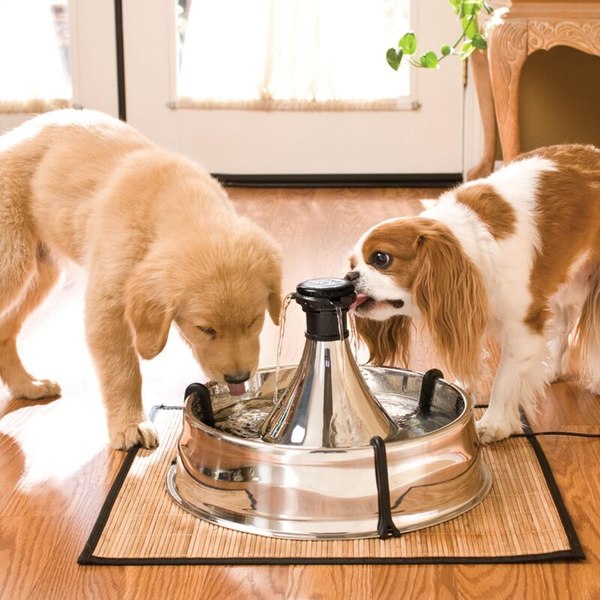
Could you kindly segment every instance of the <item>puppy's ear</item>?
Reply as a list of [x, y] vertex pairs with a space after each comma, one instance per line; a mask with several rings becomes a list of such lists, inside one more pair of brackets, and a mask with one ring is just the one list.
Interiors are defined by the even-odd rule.
[[369, 362], [377, 366], [408, 366], [410, 357], [410, 349], [412, 321], [408, 316], [396, 316], [384, 321], [373, 320], [357, 317], [354, 322], [357, 335], [366, 345], [369, 351]]
[[470, 260], [464, 253], [457, 240], [450, 232], [438, 227], [432, 227], [430, 231], [419, 237], [418, 244], [419, 265], [413, 287], [414, 294], [417, 305], [431, 334], [433, 342], [447, 368], [464, 381], [472, 381], [479, 371], [483, 338], [487, 326], [488, 310], [487, 296], [481, 275]]
[[135, 347], [142, 358], [147, 359], [153, 358], [161, 352], [165, 346], [174, 313], [173, 309], [166, 306], [163, 296], [161, 287], [155, 279], [156, 273], [150, 273], [149, 269], [142, 267], [135, 271], [127, 282], [125, 292], [125, 316], [133, 331]]
[[282, 304], [282, 300], [281, 295], [279, 291], [274, 291], [269, 294], [268, 299], [267, 309], [270, 316], [274, 324], [278, 326], [280, 324], [281, 316]]
[[269, 292], [267, 300], [267, 310], [271, 319], [275, 325], [279, 325], [281, 320], [282, 300], [282, 261], [278, 247], [272, 242], [268, 254], [268, 259], [264, 271], [266, 274], [266, 286]]

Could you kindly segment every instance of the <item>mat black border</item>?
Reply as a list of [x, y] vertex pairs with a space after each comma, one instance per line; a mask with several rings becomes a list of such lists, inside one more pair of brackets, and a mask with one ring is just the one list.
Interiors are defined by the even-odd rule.
[[[584, 560], [585, 556], [577, 534], [547, 459], [537, 439], [528, 435], [531, 431], [527, 425], [524, 432], [533, 449], [545, 479], [570, 545], [570, 550], [528, 555], [492, 557], [442, 557], [354, 558], [342, 557], [320, 558], [221, 558], [154, 558], [150, 559], [138, 558], [114, 558], [98, 557], [93, 554], [99, 541], [121, 488], [138, 451], [137, 447], [129, 450], [115, 478], [84, 548], [77, 561], [79, 565], [126, 566], [162, 566], [195, 565], [245, 566], [262, 565], [278, 566], [289, 565], [350, 565], [369, 564], [392, 565], [427, 564], [517, 564], [543, 562]], [[149, 418], [153, 419], [159, 410], [181, 410], [182, 406], [157, 405], [153, 407]]]

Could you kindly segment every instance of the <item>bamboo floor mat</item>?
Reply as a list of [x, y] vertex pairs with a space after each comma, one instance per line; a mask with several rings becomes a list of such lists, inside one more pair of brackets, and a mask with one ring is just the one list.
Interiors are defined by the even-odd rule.
[[159, 430], [161, 445], [154, 451], [133, 449], [128, 453], [111, 489], [78, 562], [85, 565], [286, 564], [394, 564], [429, 563], [512, 563], [583, 559], [584, 555], [548, 463], [536, 439], [517, 437], [483, 447], [483, 459], [493, 471], [493, 486], [488, 496], [470, 511], [449, 521], [384, 540], [372, 539], [333, 541], [305, 541], [278, 539], [234, 531], [205, 522], [184, 511], [169, 496], [165, 485], [166, 474], [176, 454], [182, 419], [180, 407], [160, 407], [154, 409], [154, 420]]

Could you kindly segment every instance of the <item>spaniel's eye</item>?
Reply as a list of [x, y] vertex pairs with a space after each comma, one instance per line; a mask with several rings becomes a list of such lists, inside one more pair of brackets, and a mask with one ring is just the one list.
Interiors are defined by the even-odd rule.
[[392, 259], [390, 255], [386, 253], [381, 251], [377, 251], [372, 254], [370, 262], [376, 267], [381, 268], [388, 267]]
[[201, 326], [197, 326], [197, 330], [198, 329], [207, 336], [214, 337], [216, 336], [216, 331], [214, 328]]

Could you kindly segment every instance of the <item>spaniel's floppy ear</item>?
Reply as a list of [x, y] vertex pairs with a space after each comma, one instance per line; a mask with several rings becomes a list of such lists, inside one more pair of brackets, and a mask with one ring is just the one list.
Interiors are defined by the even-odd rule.
[[409, 362], [412, 321], [409, 317], [401, 315], [393, 317], [384, 321], [374, 320], [356, 317], [355, 322], [355, 327], [357, 335], [366, 345], [369, 351], [369, 362], [377, 366], [393, 366], [398, 365], [407, 367]]
[[161, 352], [166, 344], [170, 327], [174, 314], [174, 309], [166, 305], [163, 298], [163, 289], [156, 280], [156, 273], [142, 263], [134, 272], [127, 282], [125, 290], [125, 316], [131, 327], [134, 334], [134, 344], [141, 357], [145, 359], [152, 359]]
[[481, 275], [463, 251], [458, 241], [451, 232], [439, 226], [435, 225], [419, 236], [418, 243], [419, 266], [413, 286], [416, 303], [431, 334], [434, 344], [446, 366], [456, 376], [465, 381], [472, 381], [479, 371], [483, 338], [487, 325], [488, 309], [487, 296]]

